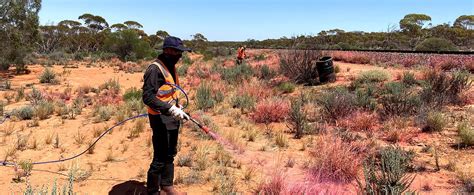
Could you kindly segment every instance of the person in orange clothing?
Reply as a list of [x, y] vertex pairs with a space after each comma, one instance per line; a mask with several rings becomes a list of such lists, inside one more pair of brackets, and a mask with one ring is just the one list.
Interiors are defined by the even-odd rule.
[[164, 39], [163, 49], [163, 53], [158, 56], [155, 62], [149, 65], [144, 74], [143, 93], [143, 101], [147, 108], [150, 125], [152, 132], [153, 156], [147, 175], [147, 190], [149, 195], [159, 195], [161, 191], [169, 195], [179, 194], [173, 186], [174, 172], [174, 158], [177, 153], [178, 134], [180, 125], [180, 121], [190, 119], [189, 115], [184, 112], [181, 107], [174, 99], [178, 92], [169, 84], [179, 85], [179, 81], [175, 66], [182, 56], [182, 52], [192, 50], [184, 46], [180, 38], [169, 36]]
[[238, 48], [237, 53], [237, 61], [236, 59], [237, 64], [241, 65], [239, 64], [241, 64], [243, 60], [246, 56], [245, 49], [246, 51], [246, 46], [242, 46]]

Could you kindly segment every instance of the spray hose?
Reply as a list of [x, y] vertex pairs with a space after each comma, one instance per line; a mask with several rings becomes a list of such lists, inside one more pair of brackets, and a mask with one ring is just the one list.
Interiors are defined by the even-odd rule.
[[[94, 145], [108, 133], [115, 128], [122, 125], [128, 121], [143, 117], [147, 117], [149, 115], [147, 114], [138, 114], [140, 115], [133, 116], [117, 123], [100, 134], [100, 136], [95, 139], [86, 149], [79, 153], [73, 156], [66, 158], [55, 160], [45, 161], [33, 162], [30, 164], [35, 165], [49, 164], [62, 162], [71, 160], [79, 157], [86, 153], [89, 150], [94, 147]], [[189, 99], [187, 94], [182, 88], [177, 85], [168, 83], [165, 84], [170, 85], [181, 91], [185, 96], [186, 100], [186, 104], [182, 107], [187, 107], [189, 103]], [[209, 134], [209, 130], [210, 129], [205, 126], [200, 124], [199, 122], [192, 118], [189, 119], [194, 123], [200, 128], [207, 134]], [[10, 162], [6, 159], [2, 161], [0, 161], [0, 166], [17, 166], [17, 163], [13, 162]], [[4, 118], [1, 122], [0, 124], [1, 124], [11, 117], [7, 113]]]

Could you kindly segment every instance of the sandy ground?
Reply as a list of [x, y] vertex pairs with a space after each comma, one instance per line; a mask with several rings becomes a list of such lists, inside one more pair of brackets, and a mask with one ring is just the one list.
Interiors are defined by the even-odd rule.
[[[74, 190], [81, 194], [124, 194], [133, 192], [144, 192], [147, 170], [152, 157], [151, 132], [147, 122], [145, 131], [136, 139], [126, 138], [136, 121], [132, 121], [116, 129], [97, 144], [93, 154], [86, 154], [73, 161], [55, 164], [34, 166], [29, 181], [35, 189], [46, 185], [50, 189], [55, 180], [60, 187], [67, 182], [68, 171], [72, 166], [91, 175], [84, 180], [75, 182]], [[71, 156], [85, 149], [89, 140], [93, 139], [93, 129], [103, 129], [114, 124], [114, 120], [101, 123], [93, 123], [91, 119], [91, 107], [86, 107], [82, 115], [73, 120], [63, 120], [56, 116], [40, 121], [38, 127], [27, 127], [28, 121], [9, 121], [0, 125], [0, 129], [12, 129], [16, 131], [8, 136], [3, 135], [0, 141], [0, 154], [2, 159], [8, 148], [12, 147], [17, 139], [17, 135], [31, 135], [28, 142], [29, 147], [36, 141], [37, 148], [16, 152], [15, 160], [31, 159], [33, 161], [54, 160]], [[241, 153], [230, 151], [233, 157], [233, 164], [241, 164], [229, 168], [231, 174], [236, 178], [238, 191], [251, 192], [259, 181], [277, 172], [282, 173], [289, 182], [304, 183], [306, 179], [304, 164], [308, 161], [308, 151], [301, 151], [302, 142], [311, 142], [313, 136], [307, 136], [300, 140], [292, 139], [292, 135], [286, 134], [289, 141], [289, 148], [281, 149], [272, 145], [264, 135], [260, 135], [255, 142], [248, 142], [241, 138], [245, 146], [245, 152]], [[415, 164], [425, 167], [426, 171], [416, 173], [416, 178], [410, 188], [422, 194], [443, 194], [452, 193], [460, 187], [455, 172], [446, 168], [453, 165], [474, 171], [474, 149], [455, 150], [451, 145], [457, 143], [455, 128], [450, 127], [440, 134], [418, 134], [408, 143], [401, 143], [404, 147], [415, 150], [418, 154]], [[122, 87], [122, 92], [131, 87], [142, 88], [142, 73], [128, 73], [114, 71], [114, 67], [109, 67], [106, 63], [101, 67], [97, 66], [89, 67], [80, 64], [78, 68], [66, 69], [71, 72], [64, 74], [59, 85], [40, 84], [38, 78], [44, 68], [39, 65], [29, 66], [31, 74], [15, 76], [11, 79], [13, 89], [32, 84], [39, 89], [56, 92], [61, 92], [70, 86], [73, 90], [81, 86], [96, 87], [110, 79], [118, 79]], [[329, 85], [331, 86], [349, 83], [351, 78], [363, 71], [377, 69], [384, 70], [390, 73], [393, 80], [407, 69], [379, 67], [335, 62], [341, 70], [337, 77], [337, 82]], [[199, 139], [187, 124], [182, 130], [180, 140], [181, 146], [178, 157], [187, 153], [197, 147], [214, 148], [218, 145], [214, 141]], [[14, 168], [0, 166], [0, 194], [19, 194], [27, 187], [25, 182], [16, 183], [12, 180], [15, 176]], [[207, 113], [222, 132], [236, 131], [241, 137], [246, 132], [238, 120], [229, 126], [230, 115]], [[192, 194], [212, 194], [212, 181], [203, 184], [177, 185], [178, 190]], [[249, 60], [254, 67], [265, 64], [276, 68], [279, 60], [273, 51], [251, 51], [249, 55], [253, 56], [263, 52], [267, 55], [266, 59], [258, 62]], [[442, 171], [434, 171], [434, 158], [432, 153], [422, 151], [425, 145], [438, 145]], [[57, 134], [59, 138], [59, 149], [45, 142], [48, 136]], [[255, 168], [255, 176], [249, 181], [243, 180], [244, 169]], [[6, 105], [6, 111], [28, 104], [27, 100]], [[351, 194], [355, 193], [355, 182], [344, 186], [344, 193]], [[84, 143], [80, 144], [74, 143], [78, 133], [86, 136]], [[176, 174], [188, 174], [189, 167], [177, 167]], [[285, 124], [272, 124], [273, 130], [285, 130]], [[284, 167], [289, 157], [295, 160], [294, 167]], [[298, 90], [311, 90], [328, 86], [305, 87], [298, 86]], [[55, 73], [61, 73], [65, 70], [60, 66], [54, 66]], [[216, 164], [210, 153], [208, 158], [211, 165]], [[265, 129], [264, 125], [256, 125], [251, 128]], [[229, 58], [223, 65], [231, 64], [233, 60]], [[204, 178], [213, 171], [205, 171]], [[0, 97], [9, 92], [0, 91]], [[427, 186], [431, 187], [430, 191], [422, 190]], [[106, 157], [112, 157], [112, 161], [106, 161]], [[268, 148], [264, 151], [260, 151], [263, 146]], [[194, 60], [200, 58], [193, 55]], [[192, 88], [187, 83], [186, 88]]]

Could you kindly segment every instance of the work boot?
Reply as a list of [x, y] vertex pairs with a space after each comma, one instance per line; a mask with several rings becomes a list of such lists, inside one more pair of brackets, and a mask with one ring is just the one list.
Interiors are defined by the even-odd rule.
[[174, 188], [173, 186], [162, 186], [161, 190], [164, 194], [169, 195], [176, 195], [177, 193], [177, 192]]
[[161, 194], [164, 195], [185, 195], [188, 193], [184, 192], [179, 192], [175, 190], [173, 186], [162, 186], [162, 189]]
[[149, 170], [148, 169], [147, 178], [147, 188], [148, 194], [159, 194], [159, 186], [161, 182], [161, 174], [163, 170], [164, 165], [162, 163], [158, 163], [154, 164], [152, 163]]

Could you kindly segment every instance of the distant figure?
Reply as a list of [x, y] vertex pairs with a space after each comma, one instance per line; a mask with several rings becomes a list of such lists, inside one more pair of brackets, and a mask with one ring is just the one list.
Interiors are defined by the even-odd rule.
[[177, 152], [178, 130], [180, 125], [180, 121], [185, 119], [189, 120], [190, 118], [182, 109], [178, 102], [172, 103], [177, 91], [167, 84], [174, 84], [179, 85], [179, 81], [175, 66], [182, 56], [183, 51], [190, 51], [190, 49], [183, 46], [181, 39], [172, 36], [164, 38], [163, 53], [158, 56], [155, 62], [149, 65], [144, 75], [143, 96], [143, 101], [148, 108], [148, 114], [151, 128], [153, 132], [152, 137], [153, 151], [154, 149], [153, 158], [147, 176], [147, 190], [149, 195], [158, 195], [162, 189], [168, 195], [177, 193], [173, 187], [174, 171], [174, 158]]
[[245, 49], [246, 51], [246, 46], [242, 46], [238, 48], [237, 53], [237, 61], [236, 59], [237, 64], [241, 65], [239, 64], [241, 64], [243, 60], [246, 56]]

